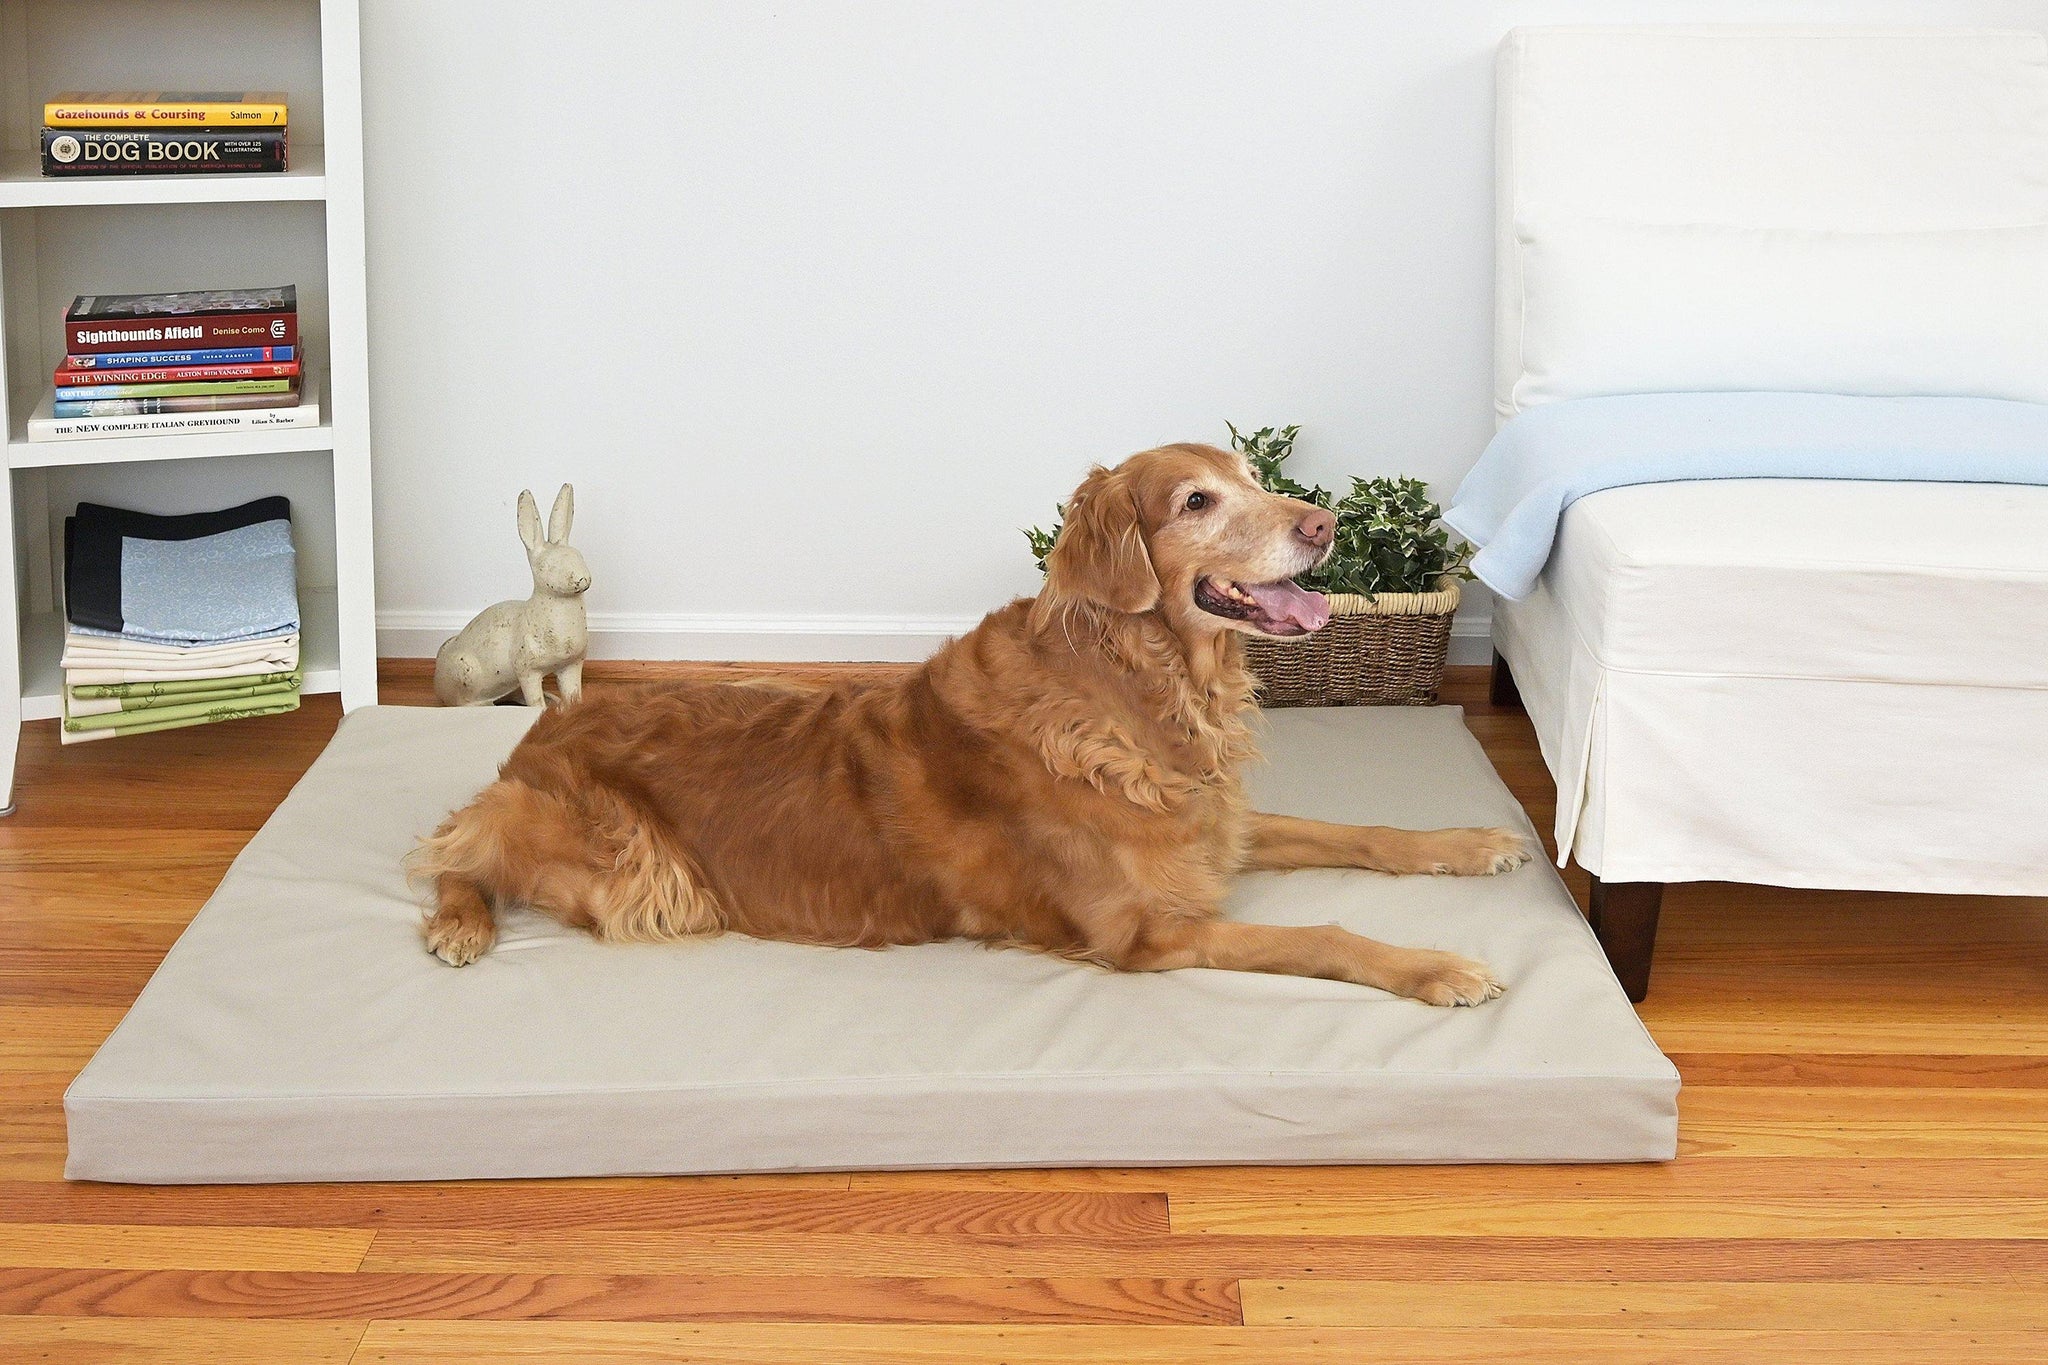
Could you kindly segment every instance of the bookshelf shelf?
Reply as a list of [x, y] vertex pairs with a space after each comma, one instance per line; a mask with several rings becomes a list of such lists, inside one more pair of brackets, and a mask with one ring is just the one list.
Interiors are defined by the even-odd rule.
[[120, 204], [161, 204], [318, 201], [327, 197], [327, 182], [324, 149], [318, 146], [291, 148], [292, 169], [280, 173], [229, 175], [121, 176], [68, 178], [42, 177], [38, 152], [10, 151], [0, 155], [0, 209]]
[[[360, 23], [357, 0], [185, 0], [177, 6], [130, 6], [122, 24], [80, 23], [78, 7], [63, 0], [0, 0], [0, 431], [7, 457], [0, 475], [0, 598], [15, 605], [15, 630], [0, 632], [0, 811], [10, 806], [20, 724], [59, 715], [62, 679], [62, 520], [81, 499], [179, 513], [289, 490], [299, 550], [302, 660], [307, 693], [338, 692], [348, 708], [376, 701], [361, 114]], [[298, 285], [301, 344], [319, 369], [307, 371], [307, 397], [321, 402], [319, 426], [47, 442], [26, 440], [28, 417], [50, 393], [50, 374], [64, 350], [57, 319], [72, 295], [287, 284]], [[283, 173], [45, 179], [39, 161], [42, 103], [61, 89], [285, 90], [291, 105], [292, 170]]]

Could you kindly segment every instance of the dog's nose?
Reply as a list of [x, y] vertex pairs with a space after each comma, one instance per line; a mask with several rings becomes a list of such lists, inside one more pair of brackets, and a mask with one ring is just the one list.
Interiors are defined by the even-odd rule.
[[1317, 548], [1327, 547], [1333, 540], [1335, 519], [1334, 514], [1328, 510], [1318, 508], [1302, 518], [1295, 528], [1295, 534], [1308, 544]]

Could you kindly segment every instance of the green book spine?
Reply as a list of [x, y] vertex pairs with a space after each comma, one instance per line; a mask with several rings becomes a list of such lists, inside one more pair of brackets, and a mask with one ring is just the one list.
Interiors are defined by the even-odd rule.
[[122, 384], [56, 386], [54, 402], [132, 399], [162, 397], [240, 395], [290, 392], [294, 381], [287, 379], [260, 379], [252, 380], [199, 381]]

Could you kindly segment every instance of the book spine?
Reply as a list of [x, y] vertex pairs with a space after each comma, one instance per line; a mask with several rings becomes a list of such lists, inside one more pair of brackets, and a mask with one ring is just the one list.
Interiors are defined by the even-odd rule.
[[283, 408], [297, 406], [299, 396], [294, 393], [268, 394], [259, 393], [235, 396], [166, 397], [133, 399], [95, 399], [83, 401], [55, 401], [51, 415], [55, 418], [115, 417]]
[[274, 312], [175, 316], [158, 318], [66, 320], [66, 344], [69, 355], [127, 352], [183, 344], [199, 349], [222, 349], [262, 345], [291, 346], [297, 341], [297, 312]]
[[44, 128], [42, 135], [42, 173], [48, 177], [150, 174], [281, 172], [288, 168], [287, 134], [284, 129], [249, 130], [199, 129], [166, 132], [96, 128]]
[[282, 103], [143, 101], [85, 101], [53, 101], [44, 105], [44, 125], [56, 127], [273, 127], [287, 125], [287, 106]]
[[294, 385], [287, 379], [237, 379], [217, 381], [110, 384], [79, 386], [57, 385], [54, 398], [57, 404], [106, 401], [289, 393]]
[[246, 411], [147, 415], [119, 418], [28, 418], [26, 435], [31, 442], [82, 440], [118, 437], [317, 426], [320, 415], [317, 406], [303, 405], [298, 407]]
[[136, 366], [74, 369], [63, 365], [53, 371], [53, 382], [58, 387], [99, 386], [269, 379], [296, 379], [301, 373], [300, 361], [291, 360], [243, 364]]
[[125, 368], [159, 366], [201, 365], [295, 361], [296, 351], [293, 346], [256, 346], [200, 350], [171, 350], [120, 352], [105, 354], [71, 354], [66, 356], [65, 369]]

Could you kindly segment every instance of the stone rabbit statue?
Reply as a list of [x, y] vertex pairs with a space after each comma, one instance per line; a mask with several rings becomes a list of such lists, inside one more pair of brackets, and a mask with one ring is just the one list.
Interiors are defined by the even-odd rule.
[[488, 705], [518, 688], [525, 706], [543, 706], [542, 676], [554, 672], [563, 703], [575, 702], [580, 695], [582, 665], [588, 644], [583, 596], [592, 580], [582, 555], [567, 544], [573, 513], [573, 488], [565, 483], [553, 504], [546, 540], [542, 539], [538, 508], [531, 491], [522, 491], [518, 500], [518, 526], [536, 583], [531, 598], [497, 603], [484, 611], [442, 646], [436, 657], [434, 678], [436, 698], [445, 706]]

